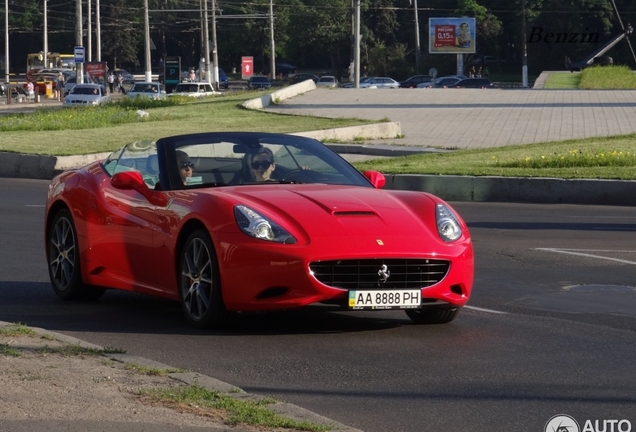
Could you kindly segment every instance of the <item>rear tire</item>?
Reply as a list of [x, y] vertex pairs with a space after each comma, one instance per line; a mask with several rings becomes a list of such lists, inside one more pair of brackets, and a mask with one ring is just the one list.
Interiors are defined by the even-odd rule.
[[57, 212], [48, 229], [47, 247], [48, 251], [48, 266], [51, 283], [56, 294], [63, 300], [96, 300], [104, 294], [106, 289], [84, 285], [81, 277], [80, 256], [75, 226], [71, 214], [68, 209], [62, 209]]
[[460, 308], [436, 307], [429, 307], [421, 309], [409, 309], [405, 310], [408, 317], [416, 324], [444, 324], [453, 321], [459, 313]]

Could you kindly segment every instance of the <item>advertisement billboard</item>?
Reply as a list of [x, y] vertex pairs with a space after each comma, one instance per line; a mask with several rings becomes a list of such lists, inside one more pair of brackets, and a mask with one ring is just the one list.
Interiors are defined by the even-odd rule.
[[429, 18], [429, 53], [454, 54], [474, 54], [476, 48], [475, 44], [476, 28], [475, 18]]

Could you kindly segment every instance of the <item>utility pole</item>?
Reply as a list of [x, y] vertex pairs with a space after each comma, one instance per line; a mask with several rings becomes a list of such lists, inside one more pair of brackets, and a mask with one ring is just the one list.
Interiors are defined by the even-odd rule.
[[419, 30], [418, 4], [417, 0], [413, 0], [414, 7], [415, 25], [415, 31], [416, 63], [416, 73], [420, 73], [421, 55], [420, 39]]
[[212, 0], [212, 41], [213, 45], [212, 49], [213, 55], [213, 70], [212, 79], [215, 89], [219, 90], [218, 65], [218, 51], [217, 47], [216, 26], [216, 0]]
[[356, 0], [355, 13], [355, 35], [354, 58], [354, 87], [359, 89], [360, 75], [360, 5], [360, 0]]
[[[83, 46], [83, 38], [82, 15], [82, 0], [76, 0], [76, 27], [75, 31], [76, 41], [76, 46]], [[78, 84], [84, 84], [84, 63], [80, 63], [76, 64], [76, 78]]]
[[150, 40], [149, 19], [148, 0], [144, 0], [144, 22], [145, 44], [145, 81], [148, 82], [152, 81], [151, 63], [150, 46]]
[[49, 68], [48, 61], [48, 25], [47, 20], [48, 16], [47, 9], [47, 0], [44, 0], [43, 3], [43, 68]]
[[208, 9], [208, 0], [204, 0], [204, 18], [203, 22], [204, 26], [204, 51], [205, 77], [207, 83], [211, 84], [212, 82], [211, 78], [210, 61], [209, 30], [209, 26], [208, 22], [209, 18]]
[[528, 85], [528, 78], [527, 55], [526, 28], [526, 13], [525, 0], [521, 0], [522, 14], [522, 76], [522, 87], [527, 89]]
[[100, 0], [96, 0], [96, 7], [95, 11], [96, 15], [96, 60], [101, 63], [101, 26], [100, 19], [101, 21], [100, 14]]
[[92, 0], [87, 0], [87, 41], [86, 60], [91, 63], [92, 60]]
[[8, 0], [5, 0], [5, 81], [8, 85], [10, 80], [9, 71], [9, 27]]
[[270, 0], [269, 8], [270, 22], [270, 48], [271, 52], [270, 59], [270, 68], [272, 76], [272, 80], [276, 79], [275, 56], [275, 52], [274, 29], [274, 25], [273, 4], [273, 0]]

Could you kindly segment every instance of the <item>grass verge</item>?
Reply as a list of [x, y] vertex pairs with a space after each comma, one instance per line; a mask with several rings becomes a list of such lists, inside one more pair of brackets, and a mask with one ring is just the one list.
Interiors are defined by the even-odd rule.
[[391, 174], [450, 175], [525, 177], [537, 177], [636, 180], [636, 134], [622, 136], [573, 140], [475, 150], [461, 150], [445, 153], [433, 153], [404, 157], [371, 160], [353, 164], [356, 168], [362, 171], [372, 169]]
[[171, 406], [177, 410], [196, 413], [202, 410], [221, 410], [224, 414], [226, 424], [235, 426], [240, 424], [272, 428], [284, 428], [315, 432], [325, 432], [331, 429], [326, 426], [304, 421], [297, 421], [278, 415], [267, 407], [277, 402], [269, 397], [257, 401], [249, 400], [241, 400], [234, 397], [222, 395], [217, 392], [210, 391], [198, 385], [192, 385], [184, 388], [156, 389], [142, 389], [141, 394], [157, 402]]
[[[332, 119], [319, 117], [287, 115], [244, 109], [242, 103], [261, 94], [252, 92], [196, 99], [183, 97], [168, 101], [135, 101], [125, 100], [108, 106], [80, 109], [41, 109], [32, 114], [15, 114], [0, 117], [0, 150], [25, 154], [41, 154], [61, 156], [97, 153], [112, 151], [130, 142], [146, 139], [152, 140], [168, 136], [186, 133], [221, 131], [265, 131], [286, 133], [334, 128], [374, 123], [364, 119]], [[139, 108], [149, 113], [147, 117], [140, 117], [136, 112]]]

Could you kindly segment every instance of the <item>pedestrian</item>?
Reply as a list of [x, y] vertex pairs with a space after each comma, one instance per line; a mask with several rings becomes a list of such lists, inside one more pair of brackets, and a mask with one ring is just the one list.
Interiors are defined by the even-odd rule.
[[124, 82], [123, 75], [120, 73], [118, 73], [117, 78], [117, 88], [119, 93], [122, 93], [123, 91], [123, 80]]
[[196, 80], [196, 74], [194, 69], [191, 69], [189, 75], [189, 81], [191, 82], [195, 82]]
[[64, 98], [65, 78], [64, 74], [60, 71], [57, 78], [55, 90], [55, 96], [57, 100], [61, 100]]
[[115, 77], [114, 72], [110, 72], [107, 78], [110, 92], [112, 94], [114, 93]]
[[33, 82], [29, 79], [26, 86], [27, 90], [27, 101], [33, 101], [35, 100], [34, 91], [34, 86]]

